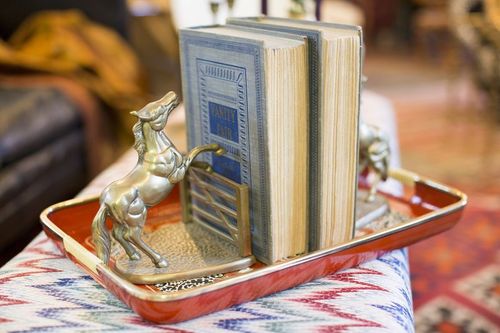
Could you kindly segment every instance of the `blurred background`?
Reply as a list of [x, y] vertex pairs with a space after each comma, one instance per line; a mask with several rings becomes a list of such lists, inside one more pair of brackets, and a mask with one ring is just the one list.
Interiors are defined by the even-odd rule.
[[[128, 113], [171, 90], [181, 93], [179, 62], [178, 29], [187, 26], [223, 23], [228, 16], [255, 16], [263, 13], [274, 16], [355, 24], [363, 27], [366, 47], [364, 73], [368, 79], [364, 88], [390, 104], [396, 116], [402, 167], [463, 190], [471, 197], [464, 220], [454, 230], [410, 248], [413, 292], [417, 329], [444, 331], [448, 328], [476, 329], [486, 322], [498, 323], [500, 310], [499, 228], [500, 204], [500, 0], [317, 0], [86, 0], [22, 0], [3, 3], [0, 19], [0, 265], [21, 250], [40, 230], [37, 214], [48, 205], [74, 196], [97, 174], [121, 155], [132, 143], [131, 126], [134, 120]], [[169, 135], [180, 149], [185, 149], [183, 112], [174, 113], [168, 129]], [[469, 295], [471, 306], [460, 293]], [[483, 304], [487, 310], [478, 309], [477, 304]]]

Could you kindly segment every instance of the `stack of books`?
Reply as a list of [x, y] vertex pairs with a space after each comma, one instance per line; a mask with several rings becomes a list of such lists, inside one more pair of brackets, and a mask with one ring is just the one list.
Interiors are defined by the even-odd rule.
[[311, 251], [327, 248], [350, 240], [354, 234], [357, 179], [358, 134], [362, 49], [362, 33], [359, 27], [354, 26], [262, 17], [230, 19], [227, 25], [200, 27], [181, 30], [180, 35], [183, 90], [188, 126], [188, 143], [190, 147], [216, 142], [227, 151], [223, 156], [203, 156], [216, 172], [239, 183], [248, 184], [250, 191], [250, 213], [253, 253], [258, 260], [268, 264]]

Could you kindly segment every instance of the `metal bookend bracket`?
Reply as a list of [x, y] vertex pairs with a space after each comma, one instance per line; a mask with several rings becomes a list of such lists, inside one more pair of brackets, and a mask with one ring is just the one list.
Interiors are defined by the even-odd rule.
[[237, 183], [214, 172], [209, 172], [202, 168], [193, 167], [189, 170], [188, 175], [181, 184], [181, 196], [184, 222], [197, 224], [233, 245], [242, 259], [241, 263], [235, 264], [239, 269], [247, 267], [256, 260], [252, 257], [251, 240], [249, 200], [249, 190], [247, 185]]
[[251, 239], [249, 219], [248, 187], [234, 182], [213, 172], [208, 172], [204, 169], [192, 166], [188, 171], [184, 179], [180, 184], [183, 222], [165, 223], [160, 227], [144, 235], [144, 240], [154, 245], [157, 251], [169, 260], [169, 266], [162, 268], [155, 267], [147, 260], [143, 259], [131, 261], [121, 247], [117, 246], [113, 248], [116, 252], [112, 251], [115, 259], [114, 270], [121, 276], [133, 283], [146, 284], [155, 284], [169, 281], [190, 279], [215, 274], [237, 271], [251, 266], [255, 261], [251, 251]]

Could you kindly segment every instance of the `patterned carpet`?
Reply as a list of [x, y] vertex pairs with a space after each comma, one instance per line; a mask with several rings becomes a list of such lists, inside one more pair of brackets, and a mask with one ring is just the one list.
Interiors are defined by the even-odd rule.
[[369, 88], [390, 98], [394, 104], [397, 115], [402, 162], [404, 167], [460, 189], [469, 195], [469, 203], [464, 217], [457, 227], [450, 231], [410, 247], [410, 265], [417, 332], [500, 332], [500, 124], [494, 122], [485, 107], [486, 102], [465, 78], [449, 80], [443, 70], [409, 57], [376, 55], [367, 59], [366, 71]]
[[414, 301], [416, 325], [417, 332], [492, 332], [499, 331], [500, 323], [500, 267], [498, 259], [500, 258], [500, 210], [490, 210], [475, 206], [473, 201], [468, 208], [464, 217], [460, 224], [451, 231], [410, 247], [410, 260], [412, 287]]

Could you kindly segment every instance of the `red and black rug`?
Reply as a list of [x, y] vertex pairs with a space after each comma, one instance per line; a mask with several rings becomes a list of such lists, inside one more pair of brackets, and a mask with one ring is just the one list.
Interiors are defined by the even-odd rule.
[[414, 299], [416, 327], [417, 332], [500, 332], [500, 124], [493, 122], [484, 96], [476, 89], [468, 76], [447, 76], [451, 73], [442, 70], [447, 66], [435, 66], [418, 58], [393, 52], [389, 55], [373, 53], [371, 48], [367, 54], [364, 71], [368, 78], [367, 87], [389, 98], [393, 104], [397, 119], [402, 163], [405, 168], [462, 190], [469, 195], [470, 200], [462, 220], [454, 229], [410, 247], [410, 266]]
[[500, 332], [500, 209], [482, 205], [471, 195], [471, 201], [467, 207], [463, 218], [454, 229], [410, 247], [410, 264], [415, 313], [416, 332]]

